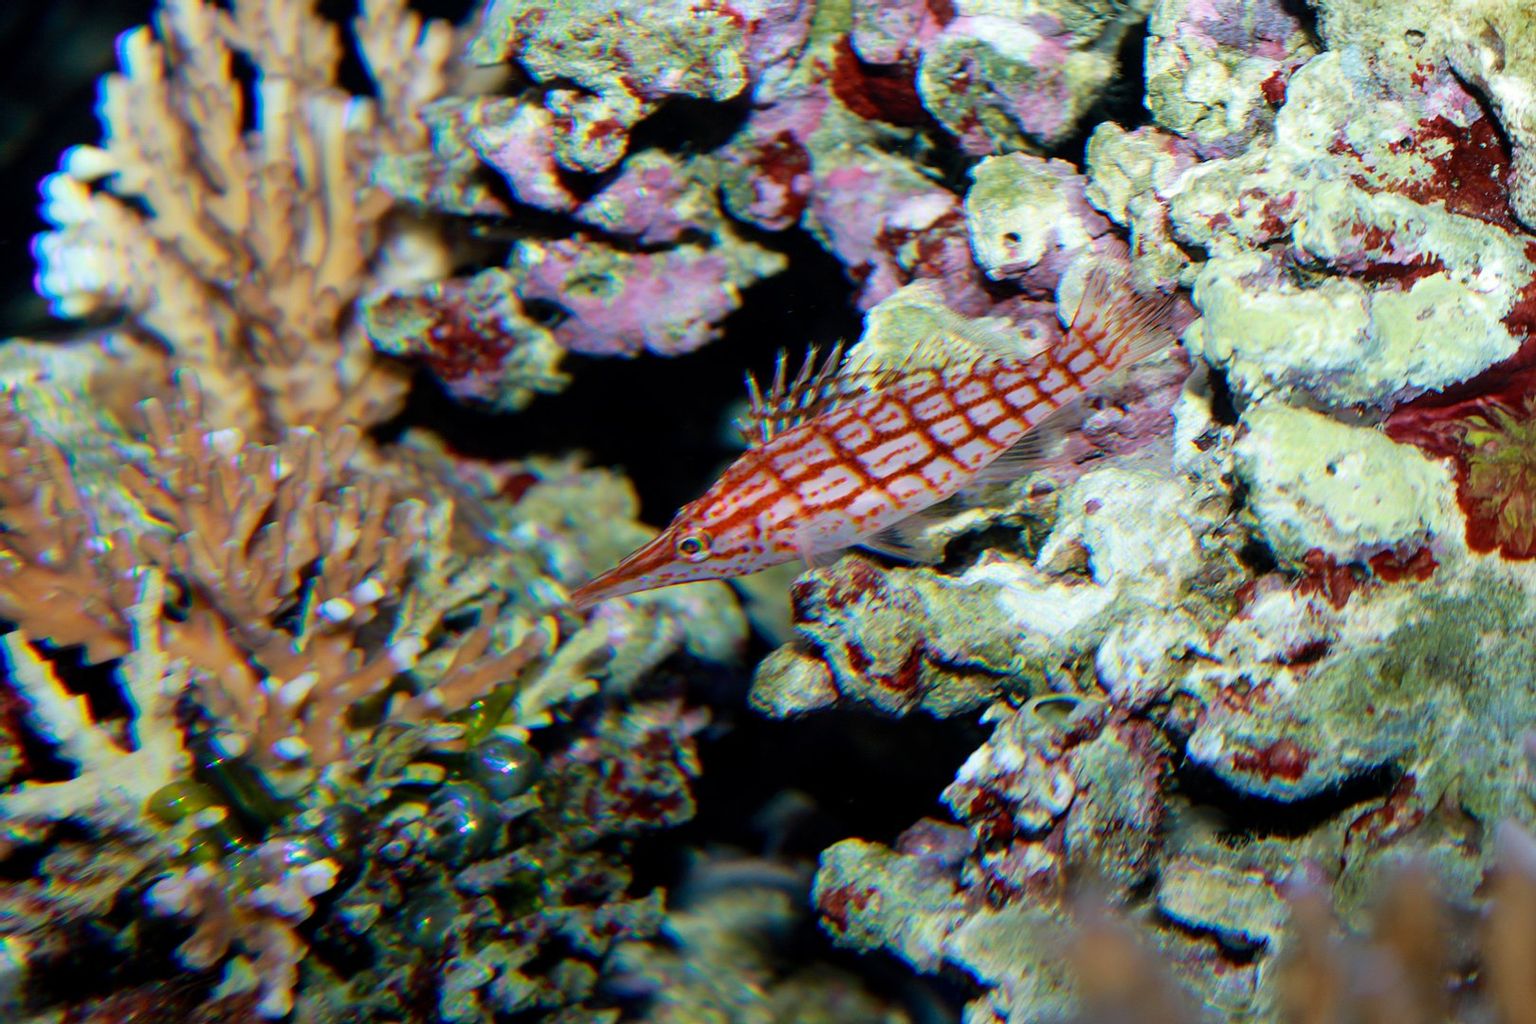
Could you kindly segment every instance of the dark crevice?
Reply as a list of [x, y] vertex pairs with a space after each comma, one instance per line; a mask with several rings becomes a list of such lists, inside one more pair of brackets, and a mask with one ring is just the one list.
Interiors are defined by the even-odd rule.
[[[888, 844], [923, 816], [949, 819], [937, 796], [952, 781], [956, 767], [986, 739], [988, 731], [969, 719], [936, 720], [921, 712], [896, 720], [858, 711], [833, 711], [790, 720], [770, 720], [738, 702], [720, 713], [729, 716], [729, 731], [700, 749], [705, 770], [697, 785], [699, 814], [674, 835], [678, 847], [724, 843], [748, 850], [772, 849], [791, 859], [813, 859], [831, 844], [851, 836]], [[794, 814], [786, 814], [781, 801], [783, 793], [796, 793]]]
[[745, 123], [752, 110], [747, 90], [734, 100], [724, 103], [706, 99], [678, 96], [672, 97], [657, 111], [637, 124], [629, 133], [628, 157], [654, 147], [680, 159], [712, 152], [729, 142]]
[[1283, 13], [1296, 20], [1300, 29], [1312, 45], [1319, 50], [1327, 48], [1319, 32], [1319, 15], [1317, 9], [1306, 0], [1279, 0], [1278, 6]]
[[1238, 559], [1251, 576], [1260, 577], [1278, 569], [1279, 561], [1272, 549], [1262, 540], [1256, 537], [1250, 537], [1237, 552]]
[[[351, 31], [352, 21], [359, 15], [359, 0], [319, 0], [318, 9], [320, 15], [337, 24], [342, 45], [336, 78], [339, 85], [353, 95], [373, 98], [377, 95], [377, 87], [368, 71], [355, 35]], [[417, 9], [413, 2], [412, 9]]]
[[[985, 740], [989, 731], [972, 717], [936, 720], [920, 712], [896, 720], [856, 709], [825, 712], [787, 720], [769, 719], [746, 706], [747, 677], [719, 673], [694, 676], [689, 701], [710, 706], [715, 721], [700, 743], [701, 777], [695, 781], [696, 817], [654, 842], [640, 844], [631, 860], [638, 892], [657, 885], [682, 897], [724, 885], [783, 885], [795, 889], [792, 899], [802, 907], [810, 903], [809, 880], [821, 852], [840, 840], [855, 837], [889, 845], [919, 818], [951, 819], [937, 798], [965, 757]], [[863, 953], [835, 946], [820, 925], [816, 913], [810, 909], [790, 934], [781, 937], [774, 951], [781, 968], [828, 964], [860, 978], [871, 992], [897, 1003], [925, 1024], [958, 1021], [962, 1005], [978, 993], [963, 975], [914, 976], [909, 965], [884, 952]], [[723, 870], [690, 877], [691, 850], [735, 850], [740, 860]], [[761, 643], [744, 661], [752, 665], [767, 651]], [[798, 866], [805, 874], [801, 883], [784, 869]], [[643, 1006], [643, 984], [629, 1002]]]
[[1175, 771], [1174, 788], [1195, 804], [1215, 812], [1221, 819], [1221, 831], [1240, 838], [1268, 837], [1297, 838], [1313, 833], [1331, 819], [1353, 807], [1385, 800], [1402, 777], [1403, 771], [1395, 765], [1387, 764], [1364, 770], [1312, 795], [1288, 801], [1242, 792], [1208, 766], [1185, 760]]
[[1236, 967], [1250, 966], [1268, 951], [1269, 943], [1261, 937], [1242, 935], [1210, 928], [1195, 927], [1158, 911], [1153, 916], [1164, 927], [1193, 937], [1209, 939], [1219, 948], [1222, 961]]
[[39, 643], [34, 645], [39, 654], [52, 666], [59, 679], [70, 693], [85, 698], [91, 719], [98, 722], [110, 719], [130, 719], [134, 710], [123, 692], [117, 676], [119, 662], [115, 659], [92, 664], [85, 657], [85, 648], [81, 645], [58, 646], [48, 643]]
[[[119, 725], [131, 717], [132, 711], [116, 679], [117, 660], [95, 664], [87, 663], [82, 646], [56, 647], [45, 642], [37, 642], [31, 647], [52, 669], [68, 694], [84, 698], [89, 716], [93, 722], [110, 722]], [[60, 754], [55, 738], [42, 732], [24, 697], [11, 680], [11, 674], [7, 665], [0, 672], [0, 714], [4, 715], [7, 726], [15, 732], [25, 768], [25, 779], [34, 782], [59, 782], [74, 778], [79, 767]], [[13, 623], [0, 621], [0, 630], [14, 629]]]
[[15, 724], [16, 740], [20, 750], [22, 763], [25, 767], [25, 781], [39, 783], [61, 782], [74, 778], [79, 771], [75, 763], [61, 756], [54, 741], [34, 728], [31, 719], [25, 717]]
[[1120, 72], [1109, 82], [1096, 100], [1082, 116], [1072, 134], [1052, 147], [1048, 155], [1070, 161], [1080, 167], [1085, 167], [1087, 144], [1095, 129], [1103, 122], [1114, 122], [1129, 132], [1151, 122], [1151, 116], [1145, 105], [1145, 51], [1148, 34], [1148, 22], [1144, 20], [1126, 28], [1115, 49]]
[[1213, 423], [1223, 426], [1235, 426], [1240, 418], [1235, 397], [1226, 373], [1216, 368], [1209, 368], [1207, 372], [1208, 385], [1210, 390], [1210, 406]]

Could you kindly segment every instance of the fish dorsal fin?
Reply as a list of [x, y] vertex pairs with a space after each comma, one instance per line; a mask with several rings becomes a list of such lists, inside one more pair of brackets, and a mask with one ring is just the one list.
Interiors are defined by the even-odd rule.
[[843, 344], [839, 341], [818, 361], [818, 348], [811, 346], [797, 373], [792, 378], [787, 374], [787, 356], [782, 350], [778, 355], [772, 380], [768, 388], [762, 389], [753, 375], [747, 373], [748, 409], [735, 423], [747, 447], [758, 447], [787, 431], [836, 407], [847, 399], [879, 389], [900, 375], [893, 370], [842, 369]]
[[1069, 329], [1052, 354], [1055, 360], [1073, 367], [1081, 374], [1096, 372], [1101, 377], [1168, 349], [1177, 341], [1175, 300], [1173, 296], [1145, 296], [1133, 289], [1125, 272], [1099, 265], [1088, 272], [1081, 299]]
[[943, 371], [969, 371], [985, 363], [1025, 361], [1039, 353], [1028, 345], [1009, 321], [1000, 317], [970, 318], [947, 312], [944, 321], [896, 357], [861, 344], [844, 359], [844, 344], [835, 344], [822, 359], [813, 345], [794, 376], [789, 376], [787, 354], [779, 352], [772, 380], [765, 391], [751, 374], [747, 374], [748, 408], [736, 423], [744, 443], [754, 448], [854, 397], [866, 395], [906, 379]]
[[911, 376], [932, 371], [969, 371], [983, 365], [1002, 362], [1024, 362], [1039, 354], [1039, 347], [1030, 345], [1011, 322], [1001, 317], [968, 318], [947, 311], [941, 323], [930, 325], [930, 330], [916, 343], [898, 354], [878, 351], [866, 342], [849, 352], [842, 375], [877, 372], [900, 376]]

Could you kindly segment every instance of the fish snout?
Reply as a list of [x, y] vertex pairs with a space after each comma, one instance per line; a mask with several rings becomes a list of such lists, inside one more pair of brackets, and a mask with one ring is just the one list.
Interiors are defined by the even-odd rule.
[[668, 579], [668, 570], [678, 566], [674, 551], [674, 544], [669, 532], [664, 532], [627, 556], [613, 568], [601, 574], [575, 590], [570, 596], [570, 605], [577, 610], [584, 610], [602, 601], [663, 585], [668, 582], [681, 582], [686, 578], [680, 574], [677, 580]]

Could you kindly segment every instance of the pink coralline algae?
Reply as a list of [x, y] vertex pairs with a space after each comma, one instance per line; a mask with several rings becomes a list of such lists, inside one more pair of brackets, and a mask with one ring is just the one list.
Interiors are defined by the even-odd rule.
[[521, 408], [534, 393], [556, 391], [565, 383], [557, 368], [562, 353], [547, 329], [532, 320], [521, 306], [504, 271], [491, 270], [466, 280], [453, 279], [413, 292], [387, 293], [364, 301], [364, 321], [377, 349], [394, 355], [419, 359], [457, 399], [496, 405], [507, 410]]
[[922, 50], [944, 26], [955, 18], [955, 9], [950, 0], [853, 0], [853, 22], [850, 38], [851, 49], [861, 61], [875, 65], [900, 65], [906, 67], [909, 75]]
[[1177, 0], [1159, 5], [1150, 22], [1147, 50], [1147, 103], [1161, 124], [1191, 139], [1202, 157], [1235, 155], [1272, 122], [1275, 108], [1284, 103], [1288, 76], [1316, 50], [1297, 13], [1280, 0]]
[[683, 245], [657, 253], [627, 252], [571, 238], [546, 243], [522, 242], [514, 269], [518, 279], [517, 292], [524, 302], [543, 301], [560, 309], [562, 318], [552, 327], [556, 340], [567, 349], [580, 353], [633, 355], [645, 350], [671, 356], [700, 347], [715, 335], [717, 323], [738, 306], [740, 299], [731, 262], [724, 254], [696, 245]]
[[569, 212], [579, 201], [566, 180], [568, 174], [557, 159], [555, 151], [555, 124], [552, 115], [544, 108], [500, 98], [474, 103], [465, 109], [462, 116], [469, 122], [463, 130], [469, 144], [485, 163], [500, 173], [518, 201], [533, 207], [552, 211]]
[[1056, 26], [1042, 25], [1044, 33], [1011, 17], [986, 14], [957, 18], [946, 25], [925, 50], [918, 81], [924, 104], [957, 139], [965, 153], [987, 155], [1035, 145], [1048, 145], [1061, 140], [1075, 124], [1082, 92], [1079, 80], [1098, 73], [1107, 76], [1114, 63], [1090, 70], [1091, 57], [1073, 48], [1070, 34], [1053, 32]]
[[643, 247], [675, 243], [686, 231], [701, 235], [714, 229], [719, 216], [706, 184], [689, 175], [686, 166], [655, 151], [647, 151], [629, 158], [616, 178], [574, 212], [577, 220], [614, 235], [630, 238]]
[[[913, 280], [941, 281], [953, 309], [973, 315], [1018, 313], [976, 265], [960, 196], [923, 154], [949, 129], [977, 152], [998, 152], [1059, 139], [1107, 84], [1116, 64], [1105, 43], [1130, 22], [1085, 13], [968, 16], [946, 0], [860, 0], [843, 19], [813, 20], [810, 0], [703, 0], [675, 6], [617, 0], [570, 6], [535, 0], [499, 0], [491, 5], [469, 52], [477, 61], [515, 63], [541, 86], [510, 97], [481, 97], [440, 113], [439, 159], [459, 169], [453, 146], [467, 147], [502, 176], [515, 202], [574, 220], [570, 236], [523, 244], [512, 267], [519, 299], [560, 309], [553, 337], [566, 348], [590, 354], [681, 353], [704, 343], [739, 301], [739, 289], [784, 265], [731, 231], [725, 213], [771, 231], [805, 227], [843, 264], [867, 309]], [[633, 129], [672, 101], [738, 102], [749, 99], [744, 125], [722, 147], [688, 154], [629, 150]], [[397, 191], [420, 198], [434, 189], [398, 183]], [[1031, 57], [1009, 41], [1034, 39]]]
[[972, 261], [960, 203], [956, 196], [898, 168], [858, 164], [834, 168], [818, 179], [807, 214], [813, 230], [846, 267], [851, 278], [860, 285], [859, 304], [867, 308], [918, 278], [945, 280], [956, 287], [949, 300], [957, 311], [980, 315], [991, 305], [981, 288], [981, 278]]

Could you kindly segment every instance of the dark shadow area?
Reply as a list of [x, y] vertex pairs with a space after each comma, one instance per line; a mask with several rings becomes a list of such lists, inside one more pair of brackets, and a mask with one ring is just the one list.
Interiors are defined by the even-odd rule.
[[41, 180], [58, 168], [61, 155], [72, 145], [97, 142], [102, 134], [95, 110], [99, 77], [117, 67], [114, 39], [123, 31], [146, 21], [152, 6], [151, 0], [60, 0], [51, 3], [15, 2], [0, 4], [0, 283], [0, 337], [58, 330], [59, 325], [48, 313], [46, 302], [33, 292], [32, 238], [47, 228], [39, 214]]
[[[939, 798], [957, 767], [991, 732], [974, 717], [935, 719], [920, 711], [898, 720], [867, 709], [838, 710], [786, 720], [768, 719], [746, 705], [749, 673], [693, 677], [689, 702], [710, 707], [714, 725], [699, 741], [702, 776], [695, 781], [696, 816], [656, 841], [638, 843], [633, 860], [637, 892], [662, 885], [685, 900], [700, 887], [773, 885], [785, 889], [799, 905], [810, 905], [809, 878], [797, 879], [788, 868], [796, 863], [812, 870], [820, 853], [841, 839], [860, 838], [888, 845], [922, 817], [952, 820]], [[922, 976], [894, 955], [861, 953], [835, 946], [812, 910], [791, 933], [779, 937], [773, 952], [786, 971], [812, 964], [831, 964], [862, 980], [872, 992], [901, 1005], [921, 1024], [958, 1022], [962, 1005], [979, 991], [959, 972]], [[691, 851], [728, 850], [728, 866], [690, 875]], [[760, 643], [745, 660], [751, 666], [767, 651]]]
[[[37, 731], [21, 689], [11, 684], [12, 668], [8, 659], [0, 660], [0, 728], [15, 738], [21, 758], [20, 778], [39, 783], [60, 782], [76, 777], [78, 765], [61, 755], [57, 740]], [[116, 660], [91, 666], [84, 661], [82, 647], [59, 648], [41, 642], [33, 648], [53, 669], [70, 694], [84, 697], [93, 720], [98, 722], [106, 718], [126, 718], [129, 713], [126, 701], [115, 680]], [[0, 620], [0, 634], [12, 632], [16, 627], [9, 620]]]
[[1239, 791], [1210, 768], [1185, 760], [1175, 772], [1175, 788], [1196, 805], [1219, 815], [1221, 832], [1241, 837], [1277, 836], [1284, 838], [1297, 838], [1314, 832], [1330, 819], [1355, 806], [1385, 800], [1402, 777], [1402, 769], [1392, 764], [1381, 765], [1352, 776], [1314, 795], [1289, 801], [1257, 796]]
[[1116, 49], [1119, 72], [1079, 120], [1074, 133], [1052, 148], [1048, 155], [1055, 158], [1068, 160], [1081, 167], [1085, 164], [1087, 144], [1095, 128], [1102, 122], [1113, 121], [1127, 131], [1151, 123], [1151, 116], [1144, 103], [1145, 87], [1145, 49], [1148, 36], [1148, 22], [1144, 20], [1126, 29]]
[[722, 324], [722, 337], [693, 353], [672, 357], [645, 355], [633, 358], [568, 356], [564, 367], [574, 379], [561, 394], [540, 397], [522, 414], [498, 415], [457, 403], [426, 375], [419, 375], [405, 410], [379, 432], [386, 439], [413, 425], [432, 429], [460, 453], [487, 458], [512, 458], [541, 453], [584, 451], [593, 465], [615, 467], [631, 477], [640, 496], [644, 520], [664, 524], [681, 505], [701, 494], [738, 450], [727, 413], [744, 395], [743, 370], [770, 375], [775, 353], [784, 347], [797, 357], [806, 344], [857, 338], [861, 322], [840, 264], [801, 231], [766, 237], [788, 257], [789, 269], [744, 291], [742, 307]]
[[1319, 15], [1315, 6], [1305, 0], [1280, 0], [1279, 6], [1283, 12], [1296, 20], [1312, 45], [1320, 50], [1326, 48], [1319, 31]]
[[[770, 720], [747, 708], [740, 697], [736, 707], [714, 708], [728, 722], [730, 730], [703, 745], [701, 753], [705, 771], [696, 788], [700, 811], [693, 821], [677, 830], [679, 846], [724, 843], [750, 850], [772, 848], [792, 857], [814, 857], [831, 844], [851, 836], [888, 844], [921, 817], [950, 818], [938, 795], [953, 779], [955, 770], [989, 733], [971, 719], [936, 720], [921, 712], [896, 720], [868, 710], [831, 711], [789, 720]], [[784, 804], [782, 794], [794, 792], [793, 804]]]

